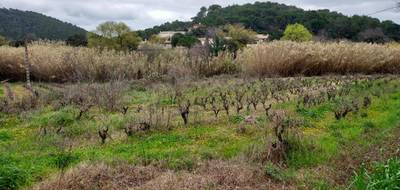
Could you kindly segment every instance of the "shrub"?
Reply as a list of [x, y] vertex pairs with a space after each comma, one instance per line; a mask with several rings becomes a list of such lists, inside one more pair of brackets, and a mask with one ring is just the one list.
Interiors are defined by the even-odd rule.
[[174, 35], [171, 40], [172, 46], [175, 47], [180, 46], [189, 48], [193, 46], [198, 43], [199, 43], [199, 40], [194, 36], [178, 33]]
[[63, 171], [67, 168], [73, 163], [78, 160], [78, 157], [69, 152], [63, 151], [62, 151], [55, 156], [54, 161], [55, 166], [62, 171]]
[[269, 177], [270, 177], [275, 180], [280, 181], [285, 181], [288, 177], [281, 171], [284, 171], [273, 164], [274, 163], [268, 162], [265, 167], [265, 174]]
[[0, 46], [8, 45], [9, 43], [9, 42], [5, 37], [1, 36], [0, 37]]
[[299, 42], [311, 41], [313, 36], [309, 30], [304, 26], [296, 23], [297, 24], [289, 25], [287, 26], [284, 32], [284, 36], [282, 38], [283, 40], [287, 40]]

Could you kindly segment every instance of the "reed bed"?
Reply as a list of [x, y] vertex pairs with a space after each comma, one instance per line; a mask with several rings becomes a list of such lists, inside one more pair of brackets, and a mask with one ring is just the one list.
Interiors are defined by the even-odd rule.
[[[29, 45], [29, 61], [32, 66], [31, 74], [33, 79], [37, 81], [60, 82], [89, 81], [105, 81], [122, 79], [129, 80], [140, 79], [157, 80], [190, 77], [196, 77], [207, 74], [214, 75], [224, 71], [222, 67], [226, 64], [224, 61], [232, 61], [229, 55], [222, 55], [216, 58], [205, 58], [193, 55], [189, 51], [182, 49], [175, 49], [165, 50], [159, 49], [127, 53], [111, 51], [103, 51], [82, 47], [72, 47], [66, 46], [61, 43], [39, 42]], [[8, 79], [13, 80], [24, 80], [25, 75], [24, 58], [24, 48], [0, 47], [0, 79], [4, 80]], [[218, 70], [214, 69], [221, 68]]]
[[276, 41], [271, 43], [257, 46], [246, 49], [238, 56], [238, 63], [242, 65], [243, 71], [247, 74], [253, 76], [317, 76], [331, 74], [343, 75], [348, 74], [398, 74], [400, 71], [400, 48], [394, 46], [373, 44], [345, 42], [333, 43], [312, 42], [298, 43], [286, 41]]
[[[168, 50], [158, 49], [127, 53], [111, 51], [103, 51], [82, 47], [70, 47], [60, 43], [39, 42], [29, 45], [29, 60], [32, 66], [32, 78], [37, 81], [58, 82], [91, 81], [106, 81], [120, 79], [130, 80], [141, 79], [156, 80], [177, 79], [199, 77], [208, 77], [223, 74], [235, 74], [239, 73], [244, 75], [261, 77], [316, 76], [332, 74], [340, 75], [353, 74], [400, 74], [400, 46], [344, 42], [334, 43], [310, 42], [300, 43], [285, 41], [275, 41], [270, 43], [247, 48], [238, 53], [238, 57], [234, 59], [230, 54], [224, 53], [217, 57], [211, 58], [205, 55], [201, 50], [170, 49]], [[24, 80], [25, 75], [24, 58], [24, 48], [0, 47], [0, 80]]]

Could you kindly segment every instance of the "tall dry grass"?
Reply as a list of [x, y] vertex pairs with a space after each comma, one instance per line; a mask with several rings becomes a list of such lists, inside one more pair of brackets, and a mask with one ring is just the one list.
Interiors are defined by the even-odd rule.
[[[181, 49], [147, 49], [143, 51], [127, 53], [123, 53], [112, 51], [99, 51], [95, 49], [80, 47], [69, 47], [61, 43], [39, 42], [29, 45], [29, 55], [32, 66], [31, 73], [33, 80], [39, 81], [62, 82], [87, 81], [106, 81], [120, 79], [131, 80], [135, 79], [166, 80], [199, 77], [208, 77], [223, 74], [235, 74], [239, 72], [251, 76], [310, 76], [330, 74], [378, 74], [400, 74], [400, 47], [395, 45], [382, 45], [346, 42], [334, 43], [311, 42], [299, 43], [284, 41], [277, 41], [267, 44], [250, 47], [239, 53], [236, 60], [229, 54], [223, 54], [213, 58], [208, 57], [207, 51], [202, 49], [193, 49], [189, 50]], [[0, 47], [0, 80], [10, 79], [15, 80], [24, 80], [25, 75], [24, 60], [24, 48]]]
[[[195, 56], [185, 49], [155, 50], [149, 50], [137, 52], [126, 53], [111, 51], [103, 51], [82, 47], [72, 47], [66, 46], [62, 43], [46, 42], [38, 42], [29, 45], [29, 60], [32, 65], [32, 69], [31, 73], [33, 80], [40, 81], [65, 82], [78, 81], [104, 81], [120, 79], [124, 79], [128, 80], [145, 78], [151, 80], [157, 80], [173, 78], [194, 77], [198, 77], [202, 75], [211, 75], [218, 74], [225, 71], [223, 67], [227, 61], [234, 61], [229, 56], [221, 55], [219, 59], [211, 59], [207, 57]], [[24, 48], [0, 47], [0, 80], [8, 79], [15, 80], [23, 80], [25, 76], [24, 59]], [[215, 68], [220, 68], [218, 72]]]
[[365, 74], [386, 74], [384, 73], [397, 74], [400, 72], [400, 48], [393, 46], [362, 43], [341, 42], [337, 43], [308, 42], [300, 43], [285, 41], [276, 41], [271, 43], [257, 46], [246, 49], [238, 56], [238, 61], [242, 66], [245, 73], [252, 76], [295, 76], [299, 75], [312, 76], [330, 74], [352, 74], [356, 73]]

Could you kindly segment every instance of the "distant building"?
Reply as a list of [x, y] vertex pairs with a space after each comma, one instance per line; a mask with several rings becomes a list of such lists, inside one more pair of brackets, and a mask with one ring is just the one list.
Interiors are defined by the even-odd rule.
[[268, 41], [270, 37], [270, 35], [266, 34], [268, 35], [262, 34], [257, 34], [256, 37], [257, 44], [259, 44], [264, 43]]
[[158, 38], [159, 37], [163, 39], [165, 39], [164, 45], [169, 46], [171, 46], [172, 37], [176, 34], [186, 34], [186, 32], [184, 31], [162, 31], [158, 34]]
[[[172, 37], [176, 34], [185, 34], [188, 32], [182, 31], [161, 31], [157, 36], [165, 40], [163, 44], [166, 48], [172, 48], [171, 41], [172, 43]], [[255, 39], [254, 44], [248, 44], [249, 46], [257, 44], [261, 44], [269, 41], [270, 37], [270, 35], [266, 34], [257, 34], [255, 37]], [[212, 38], [208, 38], [208, 44], [207, 42], [207, 38], [198, 38], [199, 42], [200, 40], [201, 45], [204, 45], [213, 43], [213, 39]], [[230, 40], [232, 38], [230, 37], [225, 37], [226, 40]], [[195, 28], [200, 27], [196, 25], [192, 27]]]

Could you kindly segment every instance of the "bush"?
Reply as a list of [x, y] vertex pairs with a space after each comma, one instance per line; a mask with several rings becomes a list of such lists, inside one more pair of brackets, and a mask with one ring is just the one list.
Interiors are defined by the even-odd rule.
[[363, 166], [360, 170], [356, 175], [352, 185], [354, 189], [361, 190], [370, 190], [393, 189], [400, 189], [400, 159], [394, 158], [395, 159], [390, 159], [385, 163], [380, 163], [376, 164], [372, 171], [370, 172]]
[[55, 158], [54, 163], [57, 167], [59, 169], [63, 171], [67, 168], [73, 163], [78, 160], [78, 157], [74, 155], [69, 152], [61, 152], [57, 154]]
[[273, 164], [274, 163], [268, 162], [265, 167], [265, 172], [266, 176], [270, 177], [275, 180], [280, 181], [284, 181], [289, 177], [286, 175], [281, 171], [284, 171]]
[[311, 41], [313, 36], [309, 30], [304, 26], [300, 24], [295, 24], [291, 25], [288, 25], [285, 30], [284, 32], [284, 36], [282, 38], [283, 40], [287, 40], [299, 42]]
[[193, 46], [198, 43], [199, 43], [199, 40], [194, 36], [178, 33], [174, 35], [171, 40], [172, 46], [175, 47], [180, 46], [189, 48]]
[[5, 37], [1, 36], [0, 37], [0, 46], [9, 45], [9, 42]]

